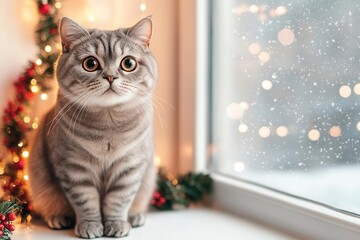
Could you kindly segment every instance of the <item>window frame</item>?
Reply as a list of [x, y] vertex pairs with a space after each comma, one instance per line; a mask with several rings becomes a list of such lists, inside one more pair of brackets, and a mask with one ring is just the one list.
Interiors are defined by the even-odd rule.
[[[359, 239], [360, 233], [360, 218], [354, 214], [344, 213], [323, 205], [303, 199], [292, 196], [241, 180], [235, 179], [216, 173], [211, 173], [214, 180], [214, 190], [212, 198], [212, 202], [214, 207], [248, 218], [284, 232], [296, 237], [308, 239]], [[197, 171], [208, 171], [206, 167], [209, 160], [208, 155], [209, 124], [208, 124], [210, 96], [209, 95], [211, 74], [209, 69], [211, 58], [211, 54], [210, 50], [211, 46], [211, 1], [205, 0], [196, 0], [196, 72], [195, 95], [195, 142], [194, 169]]]

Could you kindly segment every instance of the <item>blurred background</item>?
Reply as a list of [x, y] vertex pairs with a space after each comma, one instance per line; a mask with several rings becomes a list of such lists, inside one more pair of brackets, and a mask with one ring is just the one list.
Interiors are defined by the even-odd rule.
[[[159, 74], [158, 85], [155, 94], [159, 99], [156, 103], [158, 111], [155, 116], [156, 142], [157, 147], [156, 162], [168, 172], [175, 175], [179, 171], [183, 172], [191, 169], [192, 147], [189, 143], [192, 139], [192, 135], [180, 133], [180, 129], [184, 127], [179, 121], [179, 111], [192, 111], [193, 106], [184, 106], [178, 99], [179, 91], [183, 88], [180, 78], [194, 78], [194, 15], [195, 1], [187, 0], [183, 1], [173, 0], [136, 0], [132, 1], [118, 0], [108, 0], [102, 1], [88, 0], [68, 1], [61, 1], [60, 10], [60, 15], [69, 17], [85, 27], [109, 30], [116, 29], [120, 27], [130, 27], [142, 18], [152, 14], [154, 25], [154, 32], [150, 47], [157, 60]], [[38, 20], [36, 1], [32, 0], [16, 0], [12, 1], [0, 0], [0, 116], [8, 98], [14, 95], [12, 84], [27, 65], [29, 60], [33, 61], [36, 59], [37, 49], [35, 42], [35, 31]], [[55, 102], [55, 90], [52, 90], [46, 102], [35, 101], [32, 112], [30, 117], [41, 117]], [[194, 94], [189, 91], [189, 99]], [[181, 45], [177, 43], [183, 38]], [[185, 71], [179, 70], [186, 67]], [[180, 142], [184, 143], [180, 148]]]

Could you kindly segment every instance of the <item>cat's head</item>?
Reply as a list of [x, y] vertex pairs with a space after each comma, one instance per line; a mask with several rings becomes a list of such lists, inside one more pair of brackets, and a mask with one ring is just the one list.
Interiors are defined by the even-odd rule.
[[67, 98], [82, 105], [93, 106], [111, 106], [140, 100], [149, 97], [154, 89], [157, 77], [157, 66], [154, 58], [149, 49], [149, 46], [152, 33], [152, 19], [149, 17], [143, 19], [131, 28], [122, 28], [112, 31], [90, 30], [82, 27], [68, 18], [62, 18], [60, 25], [60, 32], [63, 49], [57, 64], [56, 74], [59, 85], [59, 90], [62, 96]]

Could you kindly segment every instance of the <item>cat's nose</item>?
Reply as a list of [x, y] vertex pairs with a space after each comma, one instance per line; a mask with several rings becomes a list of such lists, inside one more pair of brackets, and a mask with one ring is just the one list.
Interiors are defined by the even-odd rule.
[[110, 84], [116, 79], [119, 78], [112, 75], [107, 75], [102, 77], [107, 80]]

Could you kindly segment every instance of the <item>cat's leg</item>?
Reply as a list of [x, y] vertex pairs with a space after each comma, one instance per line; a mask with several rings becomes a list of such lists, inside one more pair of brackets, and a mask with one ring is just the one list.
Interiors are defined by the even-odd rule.
[[104, 221], [104, 235], [111, 237], [122, 237], [128, 235], [132, 225], [128, 221], [128, 212], [135, 197], [140, 187], [146, 165], [146, 162], [139, 159], [128, 159], [127, 162], [132, 162], [134, 166], [122, 166], [121, 160], [113, 167], [111, 172], [108, 173], [109, 177], [107, 179], [106, 190], [106, 194], [103, 201], [102, 209]]
[[92, 173], [82, 165], [87, 160], [73, 159], [70, 158], [65, 160], [62, 165], [62, 169], [58, 169], [58, 171], [62, 186], [66, 195], [74, 210], [76, 215], [76, 220], [75, 233], [82, 238], [95, 238], [103, 236], [103, 228], [100, 205], [100, 200], [99, 187], [96, 183], [94, 174]]
[[47, 223], [50, 228], [57, 229], [63, 229], [72, 227], [75, 221], [75, 218], [73, 210], [61, 188], [58, 181], [54, 176], [52, 169], [45, 155], [44, 137], [43, 133], [44, 131], [43, 127], [40, 127], [35, 139], [35, 143], [32, 149], [27, 166], [27, 172], [29, 176], [29, 189], [33, 207], [35, 212], [41, 215]]
[[151, 164], [148, 169], [143, 179], [139, 190], [137, 193], [135, 198], [129, 211], [129, 221], [132, 227], [138, 227], [144, 225], [146, 212], [148, 208], [149, 204], [154, 192], [156, 184], [156, 178], [157, 170], [153, 163]]
[[33, 177], [32, 184], [37, 185], [37, 187], [32, 187], [31, 195], [33, 205], [35, 212], [39, 213], [44, 219], [47, 223], [50, 228], [55, 229], [65, 229], [70, 228], [74, 226], [75, 218], [73, 210], [64, 194], [60, 188], [55, 186], [55, 184], [48, 180], [49, 178], [41, 180], [41, 178], [32, 175]]

